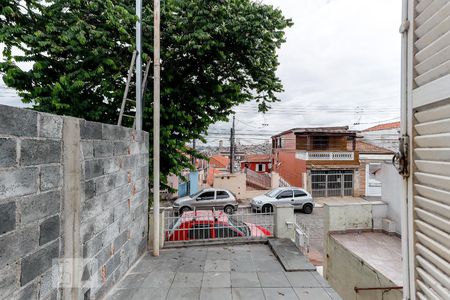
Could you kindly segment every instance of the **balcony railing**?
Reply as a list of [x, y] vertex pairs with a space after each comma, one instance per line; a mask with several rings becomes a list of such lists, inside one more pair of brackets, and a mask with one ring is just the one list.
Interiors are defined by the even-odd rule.
[[343, 161], [341, 160], [348, 161], [353, 161], [355, 156], [353, 151], [297, 151], [296, 153], [296, 157], [297, 159], [306, 160], [324, 160]]

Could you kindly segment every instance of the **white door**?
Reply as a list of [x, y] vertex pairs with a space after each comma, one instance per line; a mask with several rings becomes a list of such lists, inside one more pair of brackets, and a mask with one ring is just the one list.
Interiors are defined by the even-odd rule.
[[380, 197], [382, 192], [382, 186], [381, 182], [377, 179], [377, 173], [381, 171], [381, 164], [379, 163], [368, 163], [366, 166], [366, 196]]
[[408, 158], [409, 176], [406, 182], [405, 193], [406, 203], [405, 214], [408, 233], [408, 241], [406, 249], [409, 273], [407, 277], [409, 299], [449, 299], [450, 291], [450, 0], [405, 0], [404, 19], [409, 19], [409, 29], [407, 21], [402, 24], [405, 30], [403, 37], [402, 96], [402, 131], [409, 145]]

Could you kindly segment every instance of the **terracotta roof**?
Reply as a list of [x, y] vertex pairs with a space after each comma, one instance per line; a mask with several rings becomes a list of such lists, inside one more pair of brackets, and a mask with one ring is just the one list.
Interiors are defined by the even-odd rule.
[[400, 128], [400, 122], [390, 122], [392, 123], [387, 123], [381, 124], [368, 128], [362, 131], [365, 131], [363, 132], [372, 131], [377, 131], [384, 130], [395, 129]]
[[293, 128], [285, 131], [273, 136], [274, 137], [280, 136], [283, 135], [290, 133], [295, 133], [306, 134], [310, 133], [337, 134], [344, 134], [355, 135], [360, 131], [351, 130], [350, 131], [348, 126], [338, 126], [334, 127], [320, 127], [298, 128]]
[[245, 160], [242, 162], [270, 162], [271, 160], [270, 155], [266, 154], [250, 154], [252, 155], [247, 155]]
[[226, 168], [229, 164], [229, 160], [227, 157], [220, 155], [213, 155], [215, 156], [211, 156], [209, 160], [210, 161], [210, 165], [214, 165], [214, 167], [219, 168]]
[[395, 152], [394, 151], [381, 147], [365, 142], [357, 140], [356, 143], [356, 151], [357, 151], [361, 154], [392, 154]]

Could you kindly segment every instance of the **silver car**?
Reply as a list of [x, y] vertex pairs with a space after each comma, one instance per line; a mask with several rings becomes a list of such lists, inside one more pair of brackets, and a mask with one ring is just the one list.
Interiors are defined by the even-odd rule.
[[253, 198], [251, 202], [252, 209], [258, 211], [265, 212], [269, 212], [273, 211], [273, 205], [277, 203], [288, 204], [293, 205], [295, 209], [301, 209], [304, 213], [308, 214], [312, 213], [314, 206], [314, 201], [311, 195], [303, 189], [295, 187], [281, 187], [272, 190], [263, 195], [258, 196]]
[[174, 211], [181, 213], [192, 210], [211, 210], [211, 209], [222, 210], [228, 214], [232, 214], [238, 208], [238, 204], [235, 196], [228, 190], [212, 188], [208, 188], [200, 191], [194, 194], [180, 198], [175, 201], [173, 205]]

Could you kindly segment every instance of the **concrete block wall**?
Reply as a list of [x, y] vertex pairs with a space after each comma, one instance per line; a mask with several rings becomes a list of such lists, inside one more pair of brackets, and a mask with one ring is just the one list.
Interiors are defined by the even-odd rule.
[[82, 165], [82, 183], [84, 187], [84, 197], [81, 202], [80, 225], [81, 250], [84, 258], [96, 258], [94, 266], [88, 264], [83, 272], [84, 280], [90, 276], [94, 281], [94, 288], [84, 287], [83, 294], [98, 299], [102, 298], [115, 283], [120, 279], [146, 248], [148, 228], [148, 199], [149, 195], [148, 182], [149, 145], [148, 134], [144, 132], [139, 133], [128, 128], [85, 121], [80, 122], [81, 155]]
[[[145, 250], [148, 231], [148, 158], [149, 138], [147, 133], [121, 127], [43, 113], [0, 105], [0, 299], [96, 299], [102, 298], [111, 286], [116, 283]], [[82, 283], [92, 279], [93, 285], [74, 290], [56, 288], [52, 269], [59, 258], [93, 258], [96, 264], [86, 264], [82, 271]]]
[[62, 131], [63, 121], [62, 117], [39, 113], [29, 110], [19, 109], [6, 106], [0, 106], [0, 299], [55, 299], [58, 291], [52, 285], [52, 260], [59, 257], [62, 249], [61, 225], [62, 195], [63, 176], [62, 171]]

